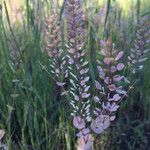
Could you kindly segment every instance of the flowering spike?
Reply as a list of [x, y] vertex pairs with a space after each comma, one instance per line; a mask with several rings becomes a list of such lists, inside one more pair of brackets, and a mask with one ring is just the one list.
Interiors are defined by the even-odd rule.
[[138, 30], [136, 34], [137, 39], [134, 42], [134, 48], [130, 50], [131, 53], [129, 57], [128, 55], [128, 60], [129, 60], [128, 64], [132, 67], [133, 73], [137, 72], [139, 70], [143, 69], [143, 64], [146, 59], [147, 59], [148, 53], [150, 51], [149, 46], [150, 48], [150, 23], [149, 21], [150, 17], [148, 16], [146, 16], [142, 18], [141, 19], [139, 23]]

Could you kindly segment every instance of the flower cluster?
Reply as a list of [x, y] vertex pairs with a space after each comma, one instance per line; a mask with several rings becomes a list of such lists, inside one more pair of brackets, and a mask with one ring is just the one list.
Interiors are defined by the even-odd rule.
[[83, 19], [82, 21], [83, 15], [81, 5], [81, 1], [79, 0], [67, 0], [66, 3], [67, 29], [68, 27], [68, 42], [67, 46], [68, 56], [67, 54], [68, 60], [68, 65], [70, 84], [69, 94], [70, 96], [70, 103], [73, 108], [73, 112], [70, 114], [74, 117], [73, 122], [74, 125], [79, 131], [78, 135], [77, 133], [78, 139], [78, 149], [87, 150], [88, 150], [92, 149], [93, 141], [93, 139], [89, 128], [86, 128], [87, 124], [87, 122], [91, 122], [90, 110], [90, 106], [91, 106], [90, 102], [90, 98], [91, 94], [89, 92], [90, 87], [88, 84], [90, 78], [88, 74], [89, 70], [88, 66], [87, 68], [88, 63], [85, 58], [84, 42], [85, 34], [83, 28]]
[[61, 29], [59, 24], [58, 26], [57, 20], [57, 16], [55, 13], [48, 18], [46, 18], [45, 29], [45, 36], [46, 48], [45, 48], [48, 55], [51, 59], [50, 58], [51, 63], [50, 68], [51, 66], [51, 72], [53, 75], [56, 81], [57, 85], [62, 87], [63, 86], [65, 85], [64, 78], [67, 77], [67, 72], [65, 70], [66, 60], [61, 47]]
[[67, 0], [66, 3], [66, 14], [67, 18], [68, 38], [68, 43], [67, 47], [68, 55], [67, 54], [68, 60], [68, 67], [70, 78], [70, 87], [69, 91], [70, 95], [71, 98], [70, 103], [72, 106], [74, 111], [72, 113], [73, 116], [79, 116], [83, 117], [88, 121], [90, 121], [90, 103], [89, 99], [90, 95], [89, 90], [90, 86], [87, 84], [90, 78], [88, 75], [89, 68], [87, 67], [88, 63], [85, 59], [84, 42], [84, 32], [82, 26], [82, 15], [83, 17], [81, 6], [81, 1], [79, 0]]
[[134, 47], [135, 48], [131, 49], [131, 53], [129, 57], [128, 55], [128, 60], [129, 60], [128, 64], [133, 68], [133, 73], [137, 72], [137, 71], [142, 69], [143, 68], [143, 64], [145, 60], [147, 60], [148, 53], [150, 50], [150, 25], [149, 21], [150, 17], [148, 16], [146, 16], [142, 18], [141, 19], [139, 23], [138, 30], [136, 34], [136, 38], [138, 38], [134, 40]]
[[[63, 87], [66, 83], [68, 87], [66, 94], [72, 109], [71, 115], [73, 116], [73, 123], [74, 127], [78, 129], [77, 138], [78, 136], [78, 149], [83, 150], [91, 150], [93, 147], [93, 140], [92, 132], [99, 134], [103, 133], [105, 129], [109, 127], [112, 121], [114, 121], [116, 117], [116, 113], [119, 108], [119, 105], [123, 98], [126, 96], [129, 89], [130, 82], [124, 74], [123, 74], [126, 64], [123, 63], [124, 51], [120, 51], [116, 49], [112, 41], [112, 36], [109, 37], [107, 41], [103, 40], [100, 41], [101, 49], [101, 55], [103, 56], [103, 60], [97, 60], [98, 79], [95, 82], [95, 94], [89, 92], [90, 88], [89, 82], [90, 80], [88, 61], [86, 61], [85, 44], [85, 33], [83, 29], [83, 14], [81, 4], [81, 0], [66, 0], [65, 2], [66, 6], [65, 13], [67, 21], [67, 42], [66, 46], [67, 52], [66, 58], [63, 54], [63, 51], [61, 47], [61, 34], [60, 27], [57, 23], [56, 16], [54, 15], [47, 19], [46, 24], [45, 36], [46, 42], [46, 50], [48, 54], [51, 59], [51, 73], [55, 76], [56, 82], [58, 86]], [[136, 35], [137, 39], [134, 44], [135, 48], [134, 50], [131, 50], [131, 55], [127, 58], [129, 58], [129, 64], [132, 66], [136, 66], [140, 67], [141, 63], [147, 59], [146, 56], [149, 50], [148, 45], [150, 42], [150, 34], [149, 25], [146, 17], [140, 21], [139, 29]], [[64, 78], [68, 78], [69, 83], [64, 82]], [[91, 104], [92, 105], [94, 101], [95, 106], [92, 110]]]
[[108, 128], [110, 124], [110, 121], [114, 121], [116, 117], [115, 114], [119, 107], [119, 104], [123, 97], [127, 95], [127, 91], [123, 85], [126, 85], [123, 83], [129, 83], [129, 82], [125, 76], [121, 75], [121, 71], [125, 68], [125, 65], [121, 62], [124, 53], [123, 51], [119, 51], [114, 49], [114, 45], [113, 45], [111, 37], [110, 37], [107, 42], [103, 40], [101, 42], [101, 46], [102, 48], [101, 53], [104, 57], [103, 62], [99, 61], [98, 59], [98, 63], [97, 67], [99, 76], [99, 80], [95, 82], [95, 87], [97, 91], [97, 92], [96, 96], [93, 96], [93, 100], [97, 103], [95, 110], [93, 111], [96, 118], [91, 124], [91, 128], [94, 132], [98, 134], [102, 133], [104, 129]]

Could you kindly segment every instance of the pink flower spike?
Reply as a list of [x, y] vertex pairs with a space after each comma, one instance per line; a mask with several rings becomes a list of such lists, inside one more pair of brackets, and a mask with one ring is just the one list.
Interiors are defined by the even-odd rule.
[[125, 65], [123, 63], [119, 63], [117, 66], [117, 70], [120, 71], [124, 69]]
[[122, 51], [120, 51], [116, 57], [115, 60], [117, 61], [123, 57], [124, 52]]

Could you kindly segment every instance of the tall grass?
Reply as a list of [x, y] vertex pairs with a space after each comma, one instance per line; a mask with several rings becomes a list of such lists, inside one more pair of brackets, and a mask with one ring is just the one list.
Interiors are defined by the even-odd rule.
[[[70, 110], [67, 102], [64, 98], [59, 99], [56, 93], [58, 92], [53, 79], [50, 75], [50, 62], [47, 54], [43, 52], [43, 33], [44, 15], [51, 14], [53, 6], [52, 0], [47, 0], [42, 3], [40, 0], [36, 1], [35, 5], [31, 4], [35, 1], [28, 0], [24, 0], [22, 5], [23, 13], [25, 14], [21, 22], [17, 20], [13, 22], [10, 14], [14, 12], [10, 12], [9, 1], [1, 1], [0, 4], [0, 129], [5, 129], [5, 135], [2, 142], [8, 146], [8, 149], [17, 150], [26, 150], [30, 149], [43, 150], [68, 150], [75, 149], [76, 138], [74, 129], [72, 129], [72, 122], [69, 114]], [[109, 131], [104, 133], [95, 144], [96, 150], [103, 149], [130, 149], [128, 150], [139, 149], [144, 150], [149, 148], [150, 144], [149, 140], [150, 136], [150, 121], [149, 117], [150, 113], [150, 93], [149, 65], [150, 61], [148, 59], [145, 64], [145, 71], [140, 75], [141, 83], [138, 83], [137, 88], [134, 88], [126, 101], [124, 101], [118, 114], [118, 118]], [[119, 1], [120, 7], [118, 13], [113, 9], [115, 6], [115, 1], [110, 1], [107, 8], [106, 15], [103, 16], [105, 21], [104, 24], [100, 24], [97, 20], [93, 20], [98, 16], [102, 6], [107, 5], [105, 1], [97, 0], [92, 1], [86, 0], [84, 4], [85, 15], [88, 21], [85, 20], [85, 27], [87, 30], [87, 43], [86, 47], [88, 54], [88, 59], [90, 63], [90, 71], [93, 81], [97, 75], [95, 58], [97, 57], [96, 52], [99, 51], [99, 45], [95, 44], [100, 40], [102, 36], [106, 37], [108, 32], [113, 32], [113, 40], [117, 43], [117, 47], [127, 50], [132, 45], [125, 46], [133, 39], [135, 32], [137, 20], [139, 16], [149, 13], [149, 9], [150, 5], [148, 0], [138, 1], [141, 3], [137, 3], [133, 1]], [[63, 1], [58, 1], [58, 5], [55, 6], [60, 15], [61, 20], [63, 20]], [[120, 22], [120, 25], [114, 25], [114, 22]], [[115, 33], [117, 32], [124, 35], [119, 36]], [[132, 11], [128, 10], [132, 7]]]

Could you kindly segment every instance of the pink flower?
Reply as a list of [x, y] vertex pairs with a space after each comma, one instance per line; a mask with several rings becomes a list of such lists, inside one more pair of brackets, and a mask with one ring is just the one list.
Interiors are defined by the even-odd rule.
[[117, 70], [120, 71], [124, 69], [125, 65], [123, 63], [119, 63], [117, 66]]
[[105, 40], [100, 40], [100, 46], [104, 47], [108, 45], [107, 44]]
[[101, 90], [102, 88], [101, 84], [97, 81], [95, 81], [95, 85], [97, 90]]
[[119, 75], [115, 75], [113, 78], [115, 82], [121, 81], [123, 78], [123, 77]]
[[80, 150], [91, 150], [93, 145], [93, 140], [94, 140], [91, 134], [88, 134], [83, 137], [79, 138], [78, 139], [78, 144], [77, 149]]
[[73, 124], [76, 128], [81, 129], [85, 128], [85, 124], [86, 126], [85, 121], [85, 120], [79, 116], [75, 116], [73, 120]]
[[107, 57], [105, 58], [104, 59], [104, 63], [108, 65], [111, 63], [111, 59]]
[[69, 53], [74, 54], [75, 53], [75, 49], [72, 48], [68, 49], [68, 51]]
[[85, 77], [80, 83], [83, 87], [86, 83], [87, 82], [89, 81], [90, 77]]
[[116, 94], [112, 97], [114, 98], [110, 98], [107, 100], [112, 101], [119, 101], [121, 98], [122, 97], [118, 94]]
[[119, 101], [121, 98], [122, 97], [118, 94], [115, 94], [113, 97], [114, 101]]
[[112, 81], [111, 80], [109, 77], [106, 77], [104, 80], [105, 83], [107, 84], [111, 84]]
[[111, 73], [113, 73], [117, 71], [117, 68], [114, 66], [112, 66], [111, 69]]
[[101, 66], [97, 66], [98, 70], [99, 76], [101, 79], [104, 79], [105, 75], [105, 73], [102, 68]]
[[111, 91], [115, 91], [117, 88], [115, 84], [112, 84], [108, 86], [109, 90]]
[[110, 125], [110, 120], [108, 115], [99, 115], [91, 124], [90, 126], [93, 131], [98, 134], [101, 134], [104, 130], [105, 129], [109, 127]]
[[104, 102], [102, 105], [103, 108], [111, 112], [113, 112], [117, 111], [117, 110], [119, 107], [120, 106], [115, 103], [111, 104], [110, 103], [109, 101], [105, 106]]
[[81, 138], [82, 137], [83, 137], [88, 134], [90, 133], [90, 129], [89, 128], [85, 128], [81, 130], [81, 131], [76, 135]]
[[122, 51], [120, 51], [116, 57], [115, 60], [117, 61], [123, 57], [124, 52]]
[[82, 93], [82, 98], [88, 98], [90, 95], [90, 93]]
[[98, 96], [94, 96], [93, 98], [95, 102], [100, 102], [100, 98]]

